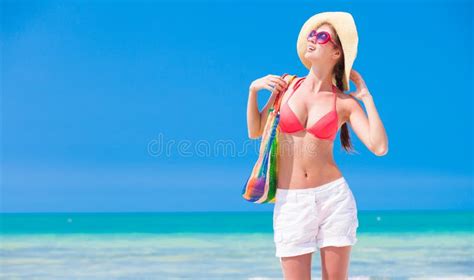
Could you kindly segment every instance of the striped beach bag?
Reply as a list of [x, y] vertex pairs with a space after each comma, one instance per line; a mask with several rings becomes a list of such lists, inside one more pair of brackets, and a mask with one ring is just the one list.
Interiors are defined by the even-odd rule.
[[[274, 203], [277, 185], [277, 157], [278, 145], [277, 128], [280, 118], [280, 105], [283, 93], [279, 93], [276, 97], [271, 107], [268, 111], [268, 115], [262, 135], [260, 145], [258, 158], [249, 177], [246, 182], [243, 188], [242, 193], [243, 198], [247, 201], [260, 204], [265, 203]], [[285, 73], [281, 77], [290, 85], [296, 75], [290, 75]]]

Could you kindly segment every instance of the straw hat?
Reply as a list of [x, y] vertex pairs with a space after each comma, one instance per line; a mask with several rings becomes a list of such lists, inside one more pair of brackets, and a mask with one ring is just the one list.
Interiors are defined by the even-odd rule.
[[[351, 14], [346, 12], [322, 12], [314, 15], [307, 20], [302, 27], [298, 36], [297, 43], [297, 50], [299, 58], [306, 68], [311, 69], [311, 62], [304, 57], [307, 49], [307, 36], [318, 24], [324, 21], [329, 22], [334, 28], [340, 40], [344, 54], [345, 70], [344, 68], [343, 81], [344, 91], [349, 90], [349, 79], [352, 66], [357, 54], [358, 36], [356, 26], [353, 18]], [[333, 74], [333, 83], [336, 84], [335, 76]]]

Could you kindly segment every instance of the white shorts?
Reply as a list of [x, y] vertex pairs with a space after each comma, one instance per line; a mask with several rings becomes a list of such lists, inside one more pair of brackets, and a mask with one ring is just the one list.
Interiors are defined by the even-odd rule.
[[276, 247], [276, 257], [283, 257], [294, 256], [313, 252], [320, 248], [328, 246], [340, 246], [354, 245], [357, 241], [356, 234], [356, 230], [359, 224], [358, 222], [356, 202], [352, 192], [343, 176], [337, 179], [317, 187], [298, 189], [285, 189], [277, 188], [275, 198], [273, 217], [274, 240]]

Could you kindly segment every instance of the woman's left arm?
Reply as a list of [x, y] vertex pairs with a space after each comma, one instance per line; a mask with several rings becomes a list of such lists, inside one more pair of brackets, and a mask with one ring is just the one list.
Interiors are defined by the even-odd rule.
[[[355, 98], [349, 107], [349, 114], [348, 121], [354, 131], [360, 140], [365, 144], [368, 149], [378, 156], [382, 156], [388, 153], [388, 138], [385, 129], [376, 109], [372, 96], [360, 74], [356, 70], [351, 70], [350, 78], [355, 84], [357, 88], [355, 92], [351, 92], [350, 95]], [[367, 112], [367, 116], [362, 107], [357, 100], [361, 100], [363, 102]]]

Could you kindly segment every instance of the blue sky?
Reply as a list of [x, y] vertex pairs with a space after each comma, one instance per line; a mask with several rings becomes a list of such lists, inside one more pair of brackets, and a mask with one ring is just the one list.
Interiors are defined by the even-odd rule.
[[[241, 191], [255, 161], [258, 142], [247, 138], [246, 109], [249, 83], [267, 74], [293, 73], [303, 77], [308, 73], [297, 57], [296, 41], [299, 30], [307, 18], [322, 11], [347, 11], [353, 14], [359, 31], [359, 48], [354, 67], [365, 79], [389, 136], [389, 153], [383, 157], [374, 156], [351, 131], [352, 141], [359, 154], [349, 155], [343, 152], [337, 135], [334, 152], [336, 162], [350, 184], [360, 210], [395, 209], [473, 209], [473, 98], [473, 58], [472, 54], [473, 12], [472, 1], [332, 1], [2, 1], [1, 32], [1, 212], [111, 211], [271, 211], [274, 204], [260, 205], [247, 202], [241, 196]], [[270, 93], [264, 90], [258, 95], [261, 109]], [[212, 150], [221, 144], [226, 145], [228, 153]], [[158, 153], [168, 144], [168, 153]], [[198, 153], [211, 148], [211, 153]]]

